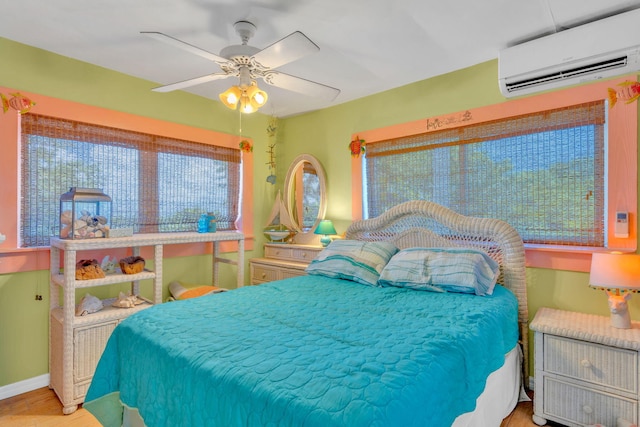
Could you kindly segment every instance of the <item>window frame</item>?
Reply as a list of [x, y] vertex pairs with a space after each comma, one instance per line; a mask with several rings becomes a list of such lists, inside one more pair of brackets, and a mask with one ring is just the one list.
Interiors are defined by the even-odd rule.
[[[527, 267], [534, 267], [589, 272], [592, 252], [616, 249], [625, 252], [635, 252], [637, 248], [637, 175], [638, 113], [637, 102], [630, 104], [618, 104], [613, 108], [608, 108], [608, 148], [606, 164], [607, 195], [606, 206], [606, 229], [608, 248], [525, 244]], [[637, 81], [636, 74], [625, 77], [533, 96], [511, 100], [501, 103], [376, 129], [357, 132], [352, 135], [352, 139], [358, 137], [368, 143], [472, 124], [479, 123], [594, 101], [607, 99], [608, 88], [616, 88], [618, 84], [628, 80]], [[352, 158], [352, 190], [353, 194], [352, 215], [354, 219], [362, 219], [362, 158]], [[614, 236], [615, 211], [624, 211], [629, 212], [630, 233], [628, 238], [618, 238]]]
[[[0, 114], [0, 139], [3, 143], [3, 155], [0, 159], [3, 183], [0, 188], [0, 232], [6, 236], [6, 240], [0, 245], [0, 274], [48, 269], [48, 248], [19, 248], [20, 202], [20, 115], [12, 110], [6, 114]], [[236, 148], [243, 137], [137, 115], [26, 92], [19, 91], [25, 96], [38, 101], [33, 110], [40, 114], [59, 118], [163, 136], [178, 139], [184, 139], [205, 144]], [[238, 230], [245, 234], [245, 250], [253, 250], [253, 154], [242, 150], [242, 179], [241, 211], [237, 222]], [[211, 243], [184, 245], [169, 245], [165, 250], [165, 257], [201, 255], [211, 253]], [[224, 251], [237, 251], [237, 245], [232, 242], [223, 242], [220, 248]], [[17, 92], [16, 89], [0, 87], [0, 91], [7, 93]]]

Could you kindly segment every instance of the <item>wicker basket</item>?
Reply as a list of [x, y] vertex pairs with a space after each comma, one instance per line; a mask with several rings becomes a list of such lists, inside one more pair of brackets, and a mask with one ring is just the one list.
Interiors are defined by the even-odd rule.
[[145, 266], [145, 261], [143, 257], [137, 256], [130, 256], [120, 260], [119, 263], [121, 269], [124, 274], [135, 274], [139, 273], [143, 271]]

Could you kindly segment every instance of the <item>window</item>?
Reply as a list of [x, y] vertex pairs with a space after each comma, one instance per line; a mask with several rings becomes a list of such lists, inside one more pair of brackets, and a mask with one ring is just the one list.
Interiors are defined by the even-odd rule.
[[59, 234], [59, 196], [73, 187], [100, 188], [113, 199], [112, 227], [133, 227], [135, 232], [194, 231], [197, 219], [202, 212], [214, 212], [218, 219], [218, 229], [233, 230], [240, 214], [241, 160], [240, 150], [206, 144], [34, 114], [22, 116], [21, 179], [21, 221], [20, 238], [22, 247], [45, 246], [49, 244], [49, 236]]
[[434, 201], [466, 215], [499, 218], [507, 221], [519, 231], [525, 243], [601, 247], [606, 245], [605, 214], [606, 195], [605, 164], [606, 107], [602, 100], [578, 105], [404, 137], [378, 141], [368, 145], [364, 167], [364, 217], [374, 217], [402, 201], [418, 199]]

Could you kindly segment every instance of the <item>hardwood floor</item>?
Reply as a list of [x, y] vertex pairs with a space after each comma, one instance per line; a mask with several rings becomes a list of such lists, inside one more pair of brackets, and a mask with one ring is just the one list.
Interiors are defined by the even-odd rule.
[[[88, 412], [82, 408], [70, 415], [62, 415], [62, 406], [53, 391], [47, 388], [42, 388], [0, 401], [0, 426], [7, 427], [52, 427], [56, 426], [73, 427], [100, 427], [100, 423]], [[532, 409], [532, 402], [521, 402], [516, 408], [502, 423], [500, 427], [536, 427], [531, 419]]]

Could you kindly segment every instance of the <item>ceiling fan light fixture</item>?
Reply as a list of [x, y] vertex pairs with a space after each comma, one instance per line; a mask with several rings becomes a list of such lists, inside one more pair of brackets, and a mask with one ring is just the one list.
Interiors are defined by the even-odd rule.
[[224, 92], [219, 95], [220, 99], [224, 105], [233, 110], [235, 110], [240, 100], [243, 95], [243, 90], [238, 86], [232, 86]]
[[267, 93], [260, 89], [255, 81], [252, 81], [251, 85], [245, 90], [245, 92], [251, 104], [257, 109], [263, 106], [267, 101], [268, 97]]
[[258, 87], [255, 81], [252, 81], [250, 85], [232, 86], [224, 92], [219, 95], [220, 99], [224, 105], [233, 110], [237, 108], [239, 103], [240, 111], [247, 114], [255, 112], [267, 102], [268, 95]]

